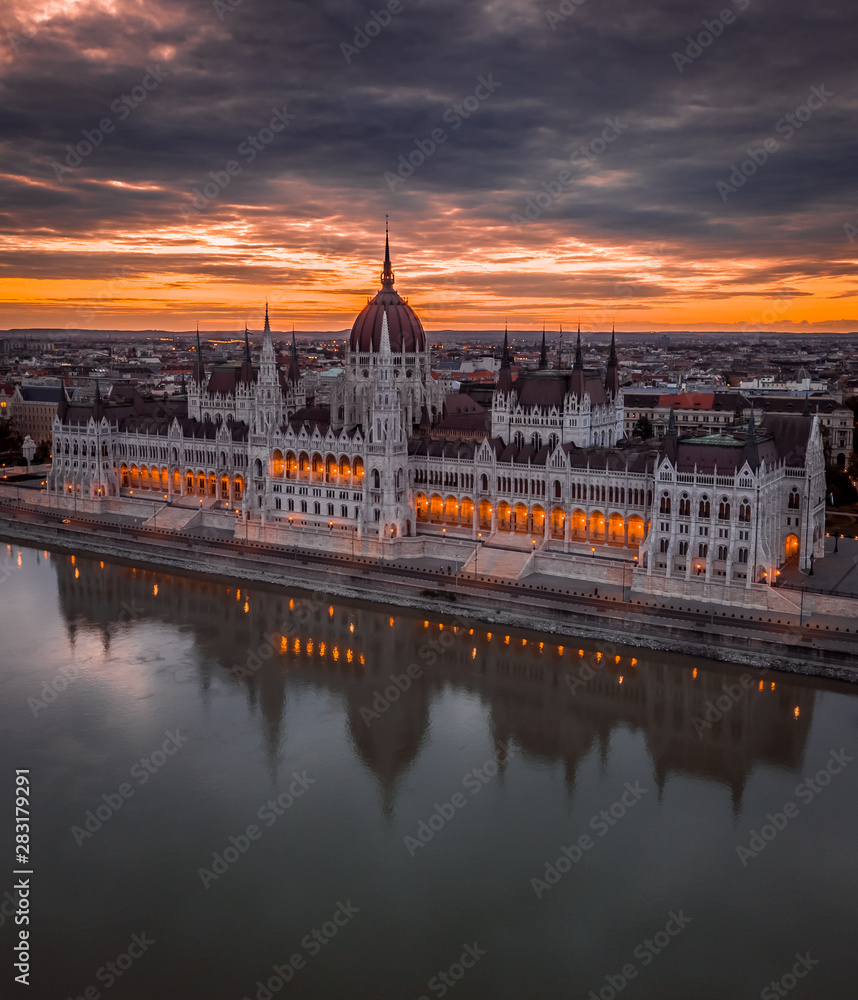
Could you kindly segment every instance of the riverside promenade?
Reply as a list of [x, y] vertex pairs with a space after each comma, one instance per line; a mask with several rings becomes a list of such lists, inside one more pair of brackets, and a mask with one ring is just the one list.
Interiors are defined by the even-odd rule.
[[[243, 579], [274, 586], [296, 588], [349, 599], [416, 608], [547, 633], [607, 639], [639, 647], [668, 650], [692, 656], [854, 682], [858, 681], [858, 615], [821, 613], [814, 607], [814, 591], [796, 592], [798, 614], [698, 603], [685, 599], [641, 595], [623, 586], [533, 574], [516, 581], [460, 572], [449, 560], [433, 556], [393, 560], [309, 551], [301, 548], [228, 538], [211, 531], [179, 531], [119, 514], [92, 515], [38, 507], [7, 495], [0, 498], [0, 539], [77, 553], [86, 552], [149, 567], [232, 580]], [[853, 601], [842, 597], [834, 606], [848, 610]], [[858, 558], [858, 541], [853, 552], [843, 552], [847, 560]]]

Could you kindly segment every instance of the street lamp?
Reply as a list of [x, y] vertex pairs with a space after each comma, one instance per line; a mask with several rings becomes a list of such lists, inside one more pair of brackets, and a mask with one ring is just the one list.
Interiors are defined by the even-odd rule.
[[478, 551], [481, 544], [482, 537], [482, 533], [478, 531], [478, 537], [477, 542], [475, 545], [475, 567], [474, 572], [475, 580], [478, 579]]

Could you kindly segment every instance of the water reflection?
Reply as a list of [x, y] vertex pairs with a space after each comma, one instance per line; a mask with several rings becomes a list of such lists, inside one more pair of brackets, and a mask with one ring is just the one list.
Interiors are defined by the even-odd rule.
[[582, 761], [596, 746], [606, 761], [612, 731], [620, 727], [643, 733], [660, 793], [669, 774], [684, 774], [728, 786], [737, 811], [750, 773], [761, 763], [800, 773], [812, 720], [816, 686], [795, 678], [670, 655], [560, 637], [550, 643], [546, 638], [449, 618], [441, 620], [397, 609], [393, 616], [379, 609], [256, 587], [238, 587], [62, 555], [50, 556], [57, 576], [60, 607], [72, 644], [83, 631], [98, 636], [106, 653], [116, 634], [154, 620], [191, 632], [199, 656], [191, 674], [204, 696], [214, 679], [244, 689], [251, 711], [258, 711], [272, 768], [276, 763], [288, 694], [292, 686], [311, 686], [344, 702], [351, 746], [378, 781], [383, 811], [393, 810], [398, 783], [417, 759], [430, 731], [430, 705], [446, 688], [476, 696], [485, 706], [500, 766], [512, 744], [529, 757], [563, 765], [570, 790]]

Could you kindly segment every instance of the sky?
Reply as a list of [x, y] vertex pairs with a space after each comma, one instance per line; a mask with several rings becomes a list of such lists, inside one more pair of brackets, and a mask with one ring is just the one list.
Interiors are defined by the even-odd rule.
[[844, 0], [431, 0], [75, 0], [5, 0], [0, 21], [0, 328], [127, 329], [259, 329], [267, 296], [275, 330], [343, 331], [378, 287], [387, 214], [397, 287], [429, 330], [570, 329], [600, 330], [851, 331], [858, 329], [858, 135], [855, 128], [857, 7]]

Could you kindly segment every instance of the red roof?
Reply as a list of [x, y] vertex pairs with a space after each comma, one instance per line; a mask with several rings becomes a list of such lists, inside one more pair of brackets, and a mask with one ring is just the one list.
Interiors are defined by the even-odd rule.
[[662, 394], [659, 397], [657, 406], [668, 407], [673, 406], [677, 409], [690, 410], [712, 409], [715, 396], [714, 392], [696, 393]]

